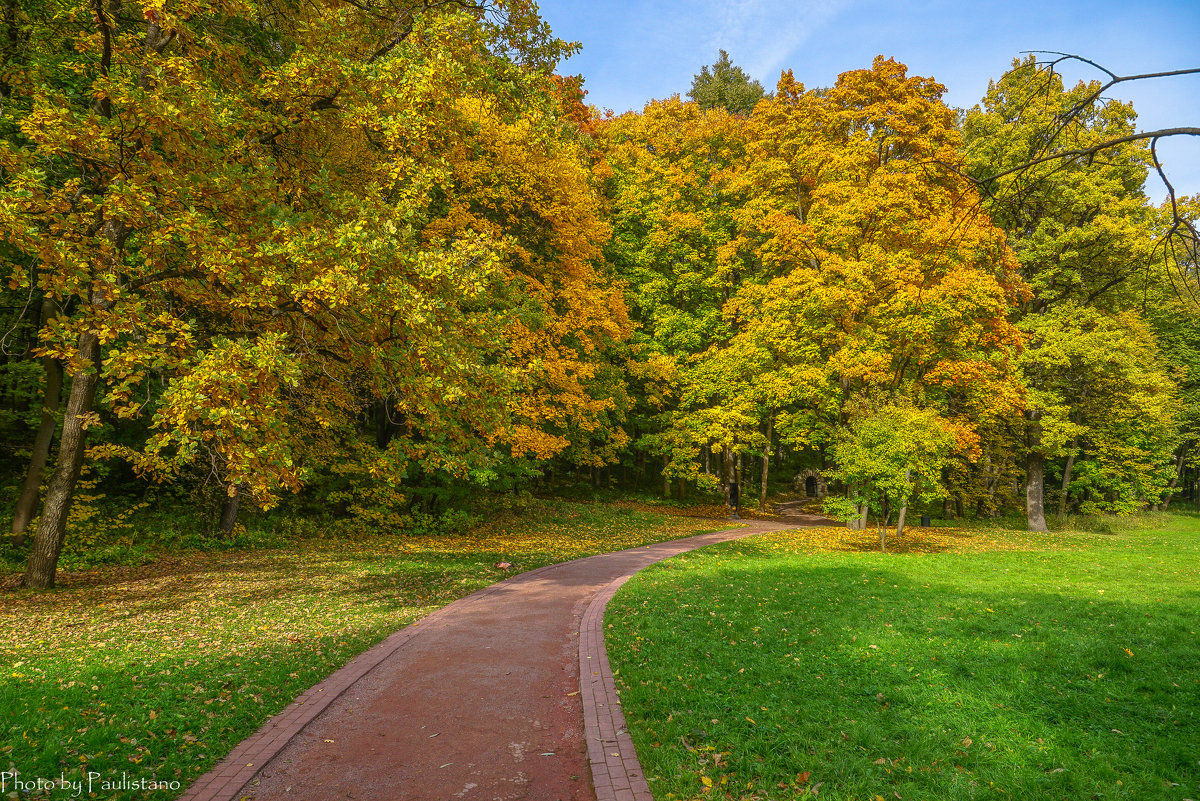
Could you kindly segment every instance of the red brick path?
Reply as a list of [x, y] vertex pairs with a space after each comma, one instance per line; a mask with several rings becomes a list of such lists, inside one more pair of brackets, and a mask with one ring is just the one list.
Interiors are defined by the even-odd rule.
[[388, 637], [309, 690], [240, 745], [182, 795], [183, 801], [214, 801], [292, 799], [378, 801], [482, 801], [527, 799], [531, 801], [652, 801], [624, 723], [605, 651], [602, 624], [605, 606], [621, 583], [648, 564], [698, 547], [780, 527], [753, 521], [751, 527], [665, 542], [540, 568], [511, 578], [455, 602]]

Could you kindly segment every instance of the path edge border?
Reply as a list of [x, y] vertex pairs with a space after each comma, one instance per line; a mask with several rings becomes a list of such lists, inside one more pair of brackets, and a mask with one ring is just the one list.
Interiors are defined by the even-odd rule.
[[584, 714], [584, 734], [596, 801], [654, 801], [626, 723], [608, 657], [604, 634], [604, 618], [608, 603], [626, 582], [650, 566], [679, 555], [726, 542], [737, 540], [776, 529], [777, 525], [769, 521], [751, 520], [745, 528], [725, 530], [732, 536], [663, 555], [660, 559], [615, 579], [596, 593], [586, 607], [579, 624], [579, 684]]
[[607, 605], [621, 586], [641, 570], [614, 579], [593, 597], [580, 621], [579, 640], [579, 683], [584, 712], [584, 732], [596, 801], [654, 801], [626, 724], [607, 654], [603, 628]]

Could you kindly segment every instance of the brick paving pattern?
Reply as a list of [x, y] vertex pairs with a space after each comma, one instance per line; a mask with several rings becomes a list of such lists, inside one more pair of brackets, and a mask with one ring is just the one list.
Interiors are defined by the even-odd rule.
[[558, 801], [653, 801], [626, 728], [605, 650], [602, 615], [609, 600], [623, 582], [650, 563], [696, 548], [782, 526], [752, 521], [751, 527], [665, 542], [540, 568], [502, 581], [451, 604], [402, 629], [359, 656], [302, 695], [187, 789], [182, 801], [339, 799], [409, 801], [518, 799]]

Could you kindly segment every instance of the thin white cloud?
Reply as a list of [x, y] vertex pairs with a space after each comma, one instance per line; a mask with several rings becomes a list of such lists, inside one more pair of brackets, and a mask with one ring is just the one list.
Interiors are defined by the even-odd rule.
[[773, 85], [780, 71], [788, 66], [789, 57], [840, 14], [854, 5], [855, 0], [737, 0], [730, 2], [711, 0], [707, 3], [708, 15], [713, 25], [708, 39], [710, 51], [715, 54], [720, 48], [729, 51], [735, 63], [769, 87]]

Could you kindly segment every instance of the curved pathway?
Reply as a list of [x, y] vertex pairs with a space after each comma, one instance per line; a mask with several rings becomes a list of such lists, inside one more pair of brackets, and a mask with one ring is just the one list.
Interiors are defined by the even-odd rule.
[[603, 609], [620, 583], [651, 563], [689, 550], [787, 526], [752, 520], [749, 527], [659, 543], [540, 568], [500, 582], [453, 603], [390, 636], [299, 697], [188, 789], [185, 801], [275, 800], [282, 799], [412, 801], [494, 801], [524, 799], [531, 801], [649, 801], [650, 796], [624, 725], [603, 646]]

